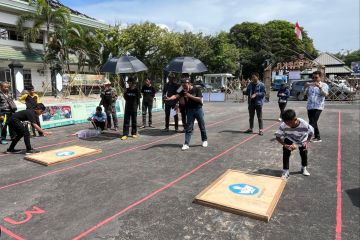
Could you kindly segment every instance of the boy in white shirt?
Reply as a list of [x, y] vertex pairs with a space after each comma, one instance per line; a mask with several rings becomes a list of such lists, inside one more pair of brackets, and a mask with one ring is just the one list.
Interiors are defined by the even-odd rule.
[[292, 152], [298, 147], [300, 153], [302, 166], [301, 171], [304, 176], [309, 176], [310, 174], [307, 169], [307, 155], [310, 141], [314, 133], [314, 130], [312, 126], [304, 120], [296, 117], [295, 110], [289, 109], [285, 110], [282, 116], [283, 121], [275, 134], [278, 142], [283, 145], [283, 172], [282, 177], [286, 179], [289, 177], [289, 160]]

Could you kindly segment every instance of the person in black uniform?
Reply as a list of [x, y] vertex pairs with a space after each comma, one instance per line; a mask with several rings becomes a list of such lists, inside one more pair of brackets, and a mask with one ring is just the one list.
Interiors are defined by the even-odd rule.
[[118, 121], [116, 113], [116, 107], [115, 107], [118, 96], [116, 92], [116, 90], [111, 87], [111, 83], [108, 79], [104, 84], [105, 88], [104, 89], [100, 94], [101, 100], [99, 106], [103, 105], [107, 116], [107, 128], [111, 130], [111, 117], [113, 120], [114, 126], [114, 130], [117, 131], [118, 129]]
[[[165, 84], [163, 91], [163, 98], [165, 101], [165, 126], [164, 131], [169, 131], [169, 127], [170, 115], [171, 109], [176, 109], [178, 101], [178, 99], [173, 100], [165, 100], [167, 99], [177, 94], [177, 90], [179, 89], [180, 85], [176, 83], [176, 79], [174, 75], [169, 75], [169, 82]], [[175, 131], [178, 131], [178, 115], [177, 113], [174, 117], [175, 127]]]
[[142, 122], [143, 124], [141, 128], [145, 128], [146, 126], [146, 116], [147, 110], [149, 115], [148, 124], [149, 127], [152, 127], [152, 111], [153, 103], [156, 91], [154, 87], [151, 84], [151, 82], [149, 78], [148, 77], [145, 81], [145, 83], [141, 90], [142, 96], [143, 96], [142, 105]]
[[27, 128], [24, 126], [23, 121], [29, 121], [36, 130], [44, 135], [48, 135], [53, 134], [44, 130], [37, 125], [37, 121], [38, 117], [42, 114], [46, 107], [41, 103], [39, 103], [32, 109], [23, 110], [15, 113], [11, 116], [8, 123], [10, 128], [15, 132], [16, 132], [16, 136], [5, 153], [17, 153], [22, 150], [15, 150], [15, 146], [23, 136], [26, 147], [26, 154], [38, 153], [39, 151], [32, 148], [30, 140], [30, 134]]
[[136, 82], [134, 78], [130, 77], [128, 80], [129, 88], [127, 88], [124, 94], [124, 98], [126, 102], [125, 105], [124, 123], [123, 126], [123, 135], [120, 140], [124, 140], [128, 139], [130, 124], [130, 119], [131, 121], [131, 134], [133, 138], [137, 138], [138, 137], [137, 132], [137, 110], [140, 103], [140, 93], [138, 89], [136, 87]]

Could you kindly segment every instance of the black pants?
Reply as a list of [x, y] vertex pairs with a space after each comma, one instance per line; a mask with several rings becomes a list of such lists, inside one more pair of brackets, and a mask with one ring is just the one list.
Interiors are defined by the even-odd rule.
[[187, 110], [185, 106], [180, 105], [179, 108], [181, 115], [183, 126], [184, 129], [187, 129]]
[[148, 111], [149, 118], [148, 121], [149, 126], [150, 125], [152, 124], [152, 114], [153, 102], [151, 101], [152, 102], [143, 101], [142, 104], [142, 122], [145, 127], [146, 123], [146, 115]]
[[102, 130], [106, 129], [105, 128], [105, 122], [100, 122], [96, 120], [91, 121], [93, 122], [95, 128], [100, 128]]
[[16, 145], [22, 137], [24, 137], [24, 141], [26, 146], [26, 150], [30, 150], [32, 149], [30, 141], [30, 134], [28, 130], [21, 121], [20, 121], [16, 119], [12, 119], [9, 123], [9, 128], [13, 130], [16, 134], [16, 136], [11, 143], [9, 147], [9, 150], [14, 150], [14, 149]]
[[[9, 120], [13, 113], [11, 112], [6, 112], [2, 114], [7, 119], [5, 123], [2, 121], [0, 121], [1, 136], [1, 140], [6, 140], [7, 132], [7, 131]], [[9, 126], [9, 131], [10, 137], [11, 139], [15, 138], [15, 133]]]
[[111, 126], [111, 118], [113, 119], [114, 127], [115, 128], [119, 127], [118, 126], [118, 120], [117, 118], [115, 104], [111, 105], [104, 105], [105, 112], [107, 116], [107, 126], [110, 130]]
[[124, 120], [123, 130], [123, 134], [124, 136], [128, 136], [129, 135], [130, 121], [131, 119], [131, 135], [136, 135], [137, 133], [137, 111], [129, 111], [125, 109]]
[[318, 122], [320, 115], [322, 111], [323, 110], [315, 109], [310, 109], [312, 110], [308, 110], [308, 113], [309, 123], [314, 129], [314, 137], [320, 139], [320, 134], [318, 126]]
[[[283, 169], [289, 170], [289, 160], [291, 155], [291, 151], [283, 147]], [[307, 150], [303, 147], [299, 147], [299, 150], [301, 158], [301, 163], [303, 167], [306, 167], [307, 165]], [[286, 138], [284, 141], [286, 145], [287, 144], [290, 145], [294, 143], [290, 140]]]
[[286, 107], [287, 103], [285, 102], [283, 103], [279, 102], [278, 105], [279, 105], [280, 113], [280, 118], [282, 118], [282, 113], [283, 115], [284, 110]]
[[262, 111], [262, 106], [260, 105], [254, 105], [250, 104], [248, 107], [249, 115], [249, 119], [250, 129], [253, 129], [254, 127], [254, 122], [255, 110], [257, 115], [259, 127], [260, 130], [263, 129]]

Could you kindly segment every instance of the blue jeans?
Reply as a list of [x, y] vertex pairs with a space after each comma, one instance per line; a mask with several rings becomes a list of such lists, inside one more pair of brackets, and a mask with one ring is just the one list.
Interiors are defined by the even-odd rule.
[[199, 129], [200, 127], [201, 137], [202, 141], [207, 141], [207, 136], [205, 126], [204, 117], [204, 113], [202, 108], [189, 108], [191, 109], [187, 109], [187, 124], [185, 136], [185, 144], [188, 145], [189, 145], [191, 138], [193, 130], [194, 123], [195, 119], [198, 121]]

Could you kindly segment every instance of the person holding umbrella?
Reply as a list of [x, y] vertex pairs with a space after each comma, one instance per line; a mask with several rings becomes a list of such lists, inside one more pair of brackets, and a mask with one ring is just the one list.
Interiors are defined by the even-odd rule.
[[[177, 94], [177, 90], [178, 90], [180, 86], [176, 83], [176, 79], [175, 75], [171, 74], [167, 77], [169, 78], [169, 82], [165, 84], [163, 91], [163, 99], [166, 100], [165, 103], [165, 126], [164, 131], [169, 131], [170, 114], [172, 108], [175, 110], [178, 100], [175, 98], [172, 100], [167, 100], [171, 97]], [[178, 115], [177, 113], [174, 117], [175, 127], [175, 131], [178, 131]]]
[[125, 105], [124, 123], [123, 126], [123, 135], [120, 140], [127, 140], [128, 138], [130, 126], [130, 119], [131, 121], [131, 134], [133, 138], [137, 138], [138, 137], [137, 132], [137, 110], [140, 103], [140, 93], [136, 86], [136, 81], [133, 77], [129, 77], [128, 82], [129, 86], [124, 93], [124, 98], [126, 102]]
[[148, 78], [146, 78], [145, 83], [142, 88], [141, 91], [143, 97], [142, 104], [142, 122], [143, 124], [141, 128], [145, 128], [146, 126], [146, 116], [148, 110], [149, 119], [148, 120], [148, 126], [151, 127], [152, 127], [152, 111], [153, 103], [155, 96], [156, 92], [155, 88], [151, 85], [151, 80]]
[[99, 106], [103, 105], [107, 116], [107, 128], [110, 129], [111, 127], [111, 117], [112, 117], [114, 125], [114, 130], [117, 131], [118, 129], [118, 121], [116, 113], [116, 106], [115, 108], [116, 101], [118, 97], [116, 90], [111, 87], [111, 83], [107, 78], [104, 84], [104, 87], [103, 92], [102, 90], [100, 94], [101, 100]]
[[206, 129], [205, 128], [204, 113], [202, 108], [203, 104], [203, 98], [202, 93], [200, 89], [191, 85], [189, 77], [182, 80], [182, 88], [181, 92], [177, 94], [170, 97], [166, 97], [165, 101], [172, 101], [183, 97], [185, 101], [185, 105], [187, 114], [187, 126], [185, 134], [185, 141], [182, 147], [182, 150], [188, 150], [191, 138], [193, 131], [193, 127], [195, 119], [198, 121], [199, 128], [201, 133], [202, 145], [204, 147], [208, 147], [207, 136]]

